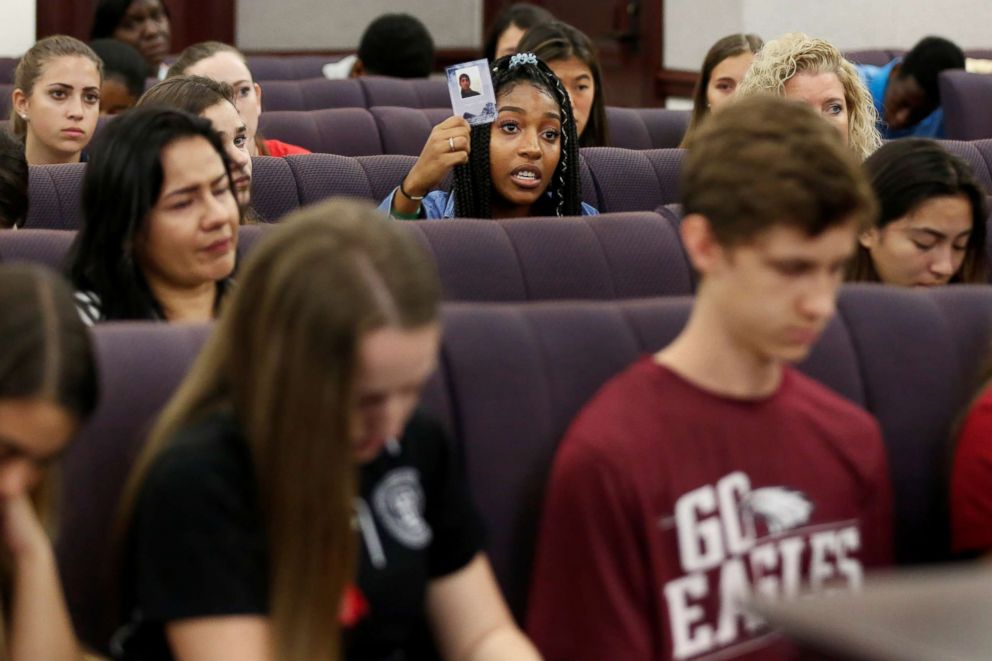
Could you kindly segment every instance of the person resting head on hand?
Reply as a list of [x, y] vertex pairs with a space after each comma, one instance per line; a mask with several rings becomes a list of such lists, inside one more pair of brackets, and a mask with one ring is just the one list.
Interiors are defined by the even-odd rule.
[[149, 107], [130, 110], [108, 124], [97, 139], [82, 184], [83, 223], [71, 247], [68, 260], [70, 280], [75, 287], [80, 316], [89, 324], [110, 320], [210, 321], [217, 313], [235, 267], [238, 232], [241, 218], [228, 157], [216, 130], [208, 120], [177, 110]]
[[949, 152], [936, 141], [919, 138], [903, 138], [884, 145], [865, 161], [864, 168], [881, 206], [873, 226], [859, 236], [859, 246], [847, 272], [847, 281], [875, 282], [912, 287], [925, 287], [957, 283], [987, 284], [986, 230], [987, 206], [986, 192], [977, 180], [968, 164]]
[[[498, 59], [491, 67], [497, 114], [494, 122], [472, 127], [463, 117], [453, 116], [434, 127], [418, 159], [401, 183], [380, 205], [380, 209], [399, 219], [470, 217], [475, 218], [594, 215], [599, 212], [581, 200], [577, 129], [567, 91], [549, 67], [530, 53], [521, 53]], [[451, 192], [436, 189], [453, 170], [454, 184]]]

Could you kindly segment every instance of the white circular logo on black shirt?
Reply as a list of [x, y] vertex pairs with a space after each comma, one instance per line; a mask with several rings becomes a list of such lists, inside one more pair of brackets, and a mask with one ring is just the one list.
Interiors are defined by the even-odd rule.
[[414, 550], [424, 549], [432, 539], [432, 529], [424, 518], [425, 498], [419, 478], [419, 473], [415, 468], [404, 467], [391, 470], [376, 487], [372, 496], [372, 503], [378, 518], [391, 535], [402, 544]]

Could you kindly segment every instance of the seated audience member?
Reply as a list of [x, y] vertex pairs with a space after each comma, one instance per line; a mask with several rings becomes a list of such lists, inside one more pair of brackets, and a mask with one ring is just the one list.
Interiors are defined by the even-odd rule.
[[185, 49], [173, 65], [169, 68], [168, 77], [193, 75], [212, 79], [230, 85], [234, 92], [234, 102], [248, 129], [248, 148], [251, 156], [285, 156], [293, 154], [306, 154], [311, 152], [301, 147], [276, 140], [266, 140], [258, 132], [258, 123], [261, 112], [262, 88], [254, 81], [244, 56], [238, 49], [220, 42], [211, 41], [196, 44]]
[[216, 130], [208, 120], [181, 111], [157, 108], [135, 108], [106, 125], [94, 145], [92, 162], [87, 166], [82, 185], [83, 222], [69, 253], [69, 276], [75, 288], [80, 315], [87, 324], [110, 320], [208, 321], [216, 315], [234, 269], [240, 218], [229, 160]]
[[537, 25], [528, 30], [519, 44], [520, 52], [532, 52], [549, 66], [568, 91], [581, 147], [609, 146], [609, 137], [606, 110], [605, 92], [601, 70], [595, 48], [590, 39], [581, 31], [563, 22], [552, 21]]
[[168, 79], [158, 83], [148, 90], [138, 101], [138, 107], [161, 107], [178, 109], [210, 120], [224, 146], [230, 163], [239, 205], [247, 211], [250, 204], [252, 164], [249, 148], [250, 143], [247, 125], [236, 108], [233, 91], [229, 85], [198, 76], [185, 76]]
[[146, 78], [146, 64], [140, 53], [130, 45], [119, 40], [107, 38], [94, 40], [90, 46], [103, 62], [103, 81], [101, 89], [100, 115], [115, 115], [134, 106], [144, 91]]
[[879, 119], [878, 127], [884, 140], [910, 136], [936, 138], [946, 138], [938, 81], [939, 72], [950, 69], [965, 69], [965, 57], [961, 49], [953, 43], [940, 37], [931, 36], [923, 39], [910, 50], [904, 58], [896, 58], [884, 66], [856, 65], [870, 92]]
[[102, 67], [101, 61], [89, 47], [72, 37], [58, 35], [39, 40], [22, 57], [15, 71], [11, 113], [11, 130], [16, 137], [24, 141], [25, 156], [29, 164], [36, 165], [80, 162], [83, 151], [93, 136], [99, 114]]
[[[491, 70], [498, 115], [493, 123], [471, 127], [463, 117], [454, 116], [440, 123], [432, 130], [417, 161], [401, 183], [379, 206], [382, 210], [399, 219], [470, 217], [475, 218], [499, 218], [544, 215], [594, 215], [598, 211], [581, 201], [577, 133], [567, 92], [549, 67], [529, 52], [498, 59]], [[454, 168], [454, 184], [451, 192], [434, 190]]]
[[752, 34], [733, 34], [719, 39], [710, 49], [705, 56], [699, 78], [693, 93], [693, 109], [689, 124], [680, 146], [687, 149], [690, 145], [693, 135], [708, 115], [722, 106], [732, 98], [764, 42], [759, 36]]
[[29, 170], [25, 157], [23, 145], [5, 130], [0, 129], [0, 229], [11, 228], [21, 226], [27, 218], [29, 202], [28, 194]]
[[840, 131], [846, 143], [863, 161], [880, 146], [881, 140], [876, 125], [877, 115], [869, 93], [853, 65], [830, 43], [801, 33], [789, 33], [769, 42], [758, 52], [751, 67], [738, 87], [738, 96], [770, 93], [800, 100], [811, 106]]
[[856, 161], [831, 128], [805, 105], [767, 96], [739, 101], [705, 121], [683, 165], [681, 184], [685, 216], [679, 232], [700, 282], [688, 322], [675, 341], [657, 353], [643, 358], [606, 384], [581, 411], [559, 447], [548, 484], [529, 605], [529, 631], [546, 659], [639, 661], [747, 654], [763, 659], [793, 658], [787, 645], [740, 605], [753, 593], [786, 597], [812, 591], [858, 589], [866, 569], [890, 563], [892, 514], [886, 454], [878, 425], [869, 414], [788, 365], [805, 357], [833, 315], [836, 295], [858, 231], [875, 212], [871, 193]]
[[435, 51], [433, 38], [421, 21], [412, 15], [396, 13], [379, 16], [366, 29], [361, 38], [357, 54], [345, 57], [338, 61], [327, 64], [322, 70], [326, 78], [337, 79], [367, 75], [387, 76], [407, 79], [428, 77], [434, 69]]
[[992, 369], [986, 364], [984, 377], [977, 394], [970, 406], [959, 433], [954, 455], [950, 485], [951, 542], [953, 552], [963, 557], [985, 555], [992, 552], [992, 386]]
[[72, 628], [46, 527], [54, 524], [57, 491], [55, 463], [96, 406], [98, 385], [88, 332], [76, 313], [71, 291], [57, 274], [37, 265], [0, 265], [0, 390], [0, 505], [2, 528], [0, 584], [3, 594], [3, 617], [0, 621], [0, 656], [11, 661], [78, 661], [83, 657]]
[[518, 49], [519, 43], [526, 31], [537, 25], [554, 20], [553, 14], [541, 7], [525, 2], [519, 2], [506, 7], [496, 18], [490, 27], [485, 39], [483, 50], [483, 55], [491, 63], [497, 59], [526, 49]]
[[127, 43], [139, 51], [146, 63], [146, 76], [162, 80], [165, 76], [168, 68], [164, 60], [171, 50], [171, 34], [170, 13], [164, 0], [97, 0], [90, 35], [91, 40], [111, 38]]
[[[291, 215], [253, 252], [207, 346], [159, 420], [131, 478], [124, 498], [123, 595], [127, 623], [124, 659], [418, 659], [409, 647], [420, 622], [427, 619], [444, 659], [538, 659], [535, 651], [514, 623], [498, 589], [482, 545], [482, 533], [455, 449], [438, 424], [416, 409], [420, 391], [436, 366], [440, 334], [438, 278], [429, 256], [405, 233], [363, 202], [333, 200]], [[345, 630], [339, 658], [338, 628]]]
[[848, 280], [875, 282], [904, 286], [923, 287], [956, 283], [989, 283], [986, 268], [986, 226], [987, 210], [986, 193], [966, 163], [932, 140], [907, 138], [886, 143], [864, 162], [864, 167], [879, 202], [880, 209], [873, 226], [859, 236], [859, 246], [848, 270]]

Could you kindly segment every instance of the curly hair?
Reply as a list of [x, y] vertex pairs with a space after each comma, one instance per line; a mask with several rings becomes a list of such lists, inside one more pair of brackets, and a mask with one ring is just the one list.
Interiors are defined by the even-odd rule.
[[[557, 103], [561, 112], [561, 136], [560, 157], [547, 191], [550, 195], [543, 195], [535, 207], [540, 215], [572, 216], [581, 214], [581, 189], [579, 163], [579, 143], [569, 96], [561, 82], [544, 62], [535, 58], [532, 62], [518, 60], [511, 67], [511, 61], [516, 55], [499, 58], [492, 65], [491, 71], [494, 91], [497, 98], [511, 90], [518, 83], [528, 83], [549, 94]], [[489, 152], [492, 124], [472, 126], [469, 163], [455, 167], [453, 190], [455, 195], [456, 217], [492, 218], [491, 199], [493, 190]]]
[[878, 116], [871, 96], [854, 65], [847, 61], [836, 47], [824, 40], [801, 33], [788, 33], [766, 44], [756, 56], [754, 62], [738, 88], [737, 96], [741, 98], [755, 94], [768, 93], [785, 96], [785, 83], [798, 73], [832, 73], [836, 74], [845, 91], [845, 99], [848, 111], [849, 145], [862, 160], [872, 154], [882, 143], [877, 127]]

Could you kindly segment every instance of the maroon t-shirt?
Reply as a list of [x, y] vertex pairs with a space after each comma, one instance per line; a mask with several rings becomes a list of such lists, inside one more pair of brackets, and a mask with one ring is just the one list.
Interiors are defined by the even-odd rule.
[[763, 400], [739, 400], [706, 392], [646, 357], [606, 384], [574, 421], [556, 457], [547, 494], [529, 605], [528, 632], [549, 661], [693, 659], [720, 652], [720, 657], [786, 658], [792, 651], [757, 618], [739, 609], [739, 600], [755, 593], [772, 596], [859, 587], [866, 568], [891, 563], [891, 496], [885, 453], [878, 426], [869, 414], [789, 367], [777, 391]]
[[959, 439], [955, 454], [951, 484], [952, 547], [955, 552], [970, 553], [977, 552], [984, 553], [992, 550], [992, 388], [988, 388], [974, 404], [967, 417]]

